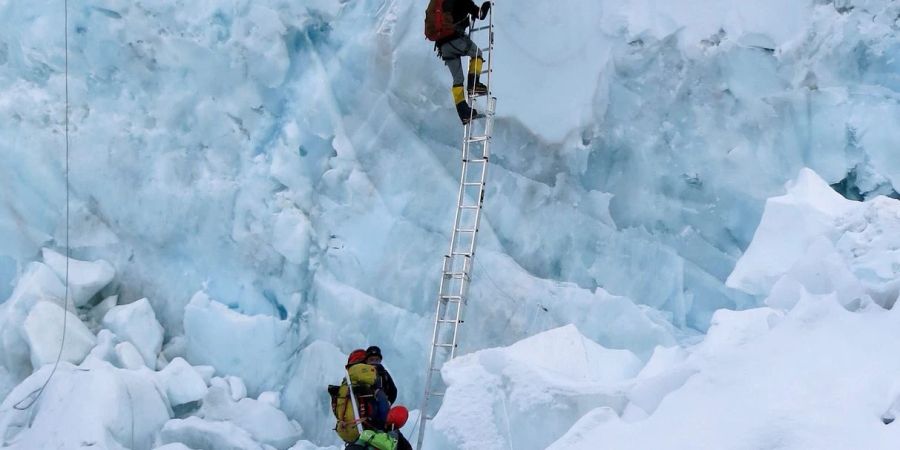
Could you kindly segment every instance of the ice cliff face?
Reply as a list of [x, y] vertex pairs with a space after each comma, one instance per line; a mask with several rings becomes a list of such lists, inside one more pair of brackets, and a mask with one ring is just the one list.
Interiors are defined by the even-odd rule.
[[[150, 427], [138, 442], [187, 443], [241, 428], [249, 441], [282, 447], [287, 435], [326, 444], [334, 440], [322, 388], [337, 379], [345, 352], [369, 344], [381, 345], [407, 405], [418, 401], [440, 259], [447, 240], [456, 184], [458, 128], [450, 102], [448, 74], [421, 35], [422, 3], [406, 0], [215, 2], [124, 2], [111, 0], [69, 5], [72, 224], [70, 250], [81, 261], [107, 261], [82, 274], [87, 295], [71, 312], [86, 324], [67, 359], [144, 392], [126, 372], [139, 367], [158, 374], [176, 360], [213, 368], [193, 395], [159, 395], [168, 410], [147, 418], [147, 424], [178, 423]], [[732, 271], [753, 237], [768, 197], [784, 194], [784, 184], [806, 166], [854, 199], [894, 193], [900, 176], [897, 66], [900, 6], [888, 1], [862, 0], [777, 2], [524, 0], [497, 6], [496, 90], [500, 115], [463, 352], [509, 344], [567, 323], [606, 348], [630, 351], [642, 360], [706, 331], [716, 310], [758, 307], [772, 290], [799, 292], [774, 272], [758, 277]], [[0, 293], [6, 322], [0, 383], [4, 397], [53, 353], [50, 323], [65, 312], [37, 304], [61, 298], [58, 260], [43, 248], [64, 249], [62, 8], [46, 4], [0, 1], [0, 158]], [[226, 406], [206, 415], [175, 406], [203, 399], [228, 376], [239, 377], [252, 401], [265, 401], [300, 424], [277, 437], [253, 435], [253, 426], [227, 419]], [[145, 298], [164, 333], [164, 344], [128, 334], [107, 311]], [[873, 298], [887, 307], [892, 291], [884, 286]], [[5, 442], [29, 442], [17, 432], [6, 431]], [[121, 432], [112, 441], [131, 448]]]

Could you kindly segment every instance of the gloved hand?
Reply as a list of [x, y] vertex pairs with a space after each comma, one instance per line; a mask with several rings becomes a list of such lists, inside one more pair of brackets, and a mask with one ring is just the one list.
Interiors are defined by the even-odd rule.
[[479, 17], [480, 20], [484, 20], [486, 18], [491, 7], [491, 2], [489, 1], [485, 1], [481, 6], [480, 8]]

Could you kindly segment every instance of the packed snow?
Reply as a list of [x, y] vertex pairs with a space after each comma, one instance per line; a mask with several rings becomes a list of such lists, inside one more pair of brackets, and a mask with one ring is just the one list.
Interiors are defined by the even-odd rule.
[[[495, 5], [496, 49], [493, 84], [499, 107], [485, 209], [459, 358], [443, 369], [448, 397], [427, 430], [426, 449], [761, 448], [879, 449], [896, 447], [900, 394], [895, 303], [900, 292], [900, 157], [900, 62], [900, 4], [887, 0], [722, 1], [718, 0], [523, 0]], [[445, 69], [421, 34], [423, 2], [408, 0], [105, 2], [69, 5], [69, 228], [66, 224], [63, 8], [38, 2], [0, 2], [0, 205], [0, 448], [219, 449], [333, 450], [340, 448], [325, 387], [340, 382], [348, 351], [376, 344], [400, 389], [399, 403], [415, 408], [421, 400], [441, 257], [447, 246], [457, 186], [459, 131]], [[416, 411], [403, 433], [414, 437]]]

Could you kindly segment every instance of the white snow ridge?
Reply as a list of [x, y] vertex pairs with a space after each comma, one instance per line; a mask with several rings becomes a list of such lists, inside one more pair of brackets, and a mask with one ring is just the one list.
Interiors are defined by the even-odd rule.
[[[769, 450], [881, 450], [900, 446], [900, 156], [900, 2], [889, 0], [519, 0], [494, 4], [491, 89], [497, 103], [481, 221], [456, 357], [439, 371], [445, 388], [420, 450]], [[448, 249], [461, 168], [461, 131], [446, 67], [423, 35], [424, 0], [253, 0], [105, 2], [0, 2], [0, 449], [221, 450], [343, 450], [327, 387], [341, 383], [349, 352], [377, 344], [411, 418], [401, 432], [416, 444], [443, 257]]]

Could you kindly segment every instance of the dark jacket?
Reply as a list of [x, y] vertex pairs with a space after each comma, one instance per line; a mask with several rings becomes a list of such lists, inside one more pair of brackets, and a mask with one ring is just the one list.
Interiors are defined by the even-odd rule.
[[472, 0], [445, 0], [443, 7], [446, 12], [450, 12], [454, 23], [457, 24], [457, 28], [465, 29], [470, 23], [470, 16], [478, 16], [480, 9]]
[[381, 380], [381, 386], [383, 391], [386, 395], [389, 402], [393, 405], [397, 397], [397, 388], [392, 378], [387, 370], [380, 363], [375, 365], [377, 373]]
[[456, 34], [440, 41], [436, 44], [441, 45], [454, 39], [465, 36], [466, 30], [471, 24], [470, 16], [478, 17], [480, 9], [472, 0], [445, 0], [443, 4], [443, 8], [445, 12], [449, 12], [455, 25]]
[[407, 439], [399, 431], [397, 431], [398, 435], [398, 441], [397, 450], [413, 450], [412, 446], [411, 445]]

